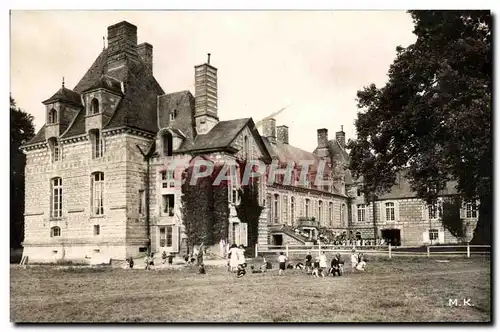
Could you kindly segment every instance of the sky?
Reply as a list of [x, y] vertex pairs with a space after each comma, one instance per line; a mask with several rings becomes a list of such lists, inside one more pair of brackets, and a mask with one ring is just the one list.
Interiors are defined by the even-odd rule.
[[34, 116], [37, 131], [45, 122], [45, 108], [41, 102], [54, 94], [61, 86], [63, 76], [66, 87], [73, 88], [83, 76], [103, 48], [103, 37], [107, 36], [107, 27], [124, 20], [138, 26], [138, 43], [147, 42], [153, 45], [153, 74], [166, 93], [189, 90], [194, 94], [194, 66], [206, 62], [207, 53], [211, 53], [211, 64], [218, 68], [219, 120], [252, 117], [255, 122], [287, 105], [287, 109], [276, 117], [277, 125], [288, 125], [290, 144], [309, 151], [313, 151], [317, 144], [317, 129], [326, 127], [331, 140], [342, 124], [348, 140], [355, 137], [354, 122], [357, 116], [356, 92], [372, 82], [379, 86], [386, 82], [388, 70], [396, 55], [396, 46], [406, 47], [414, 42], [413, 25], [410, 15], [403, 11], [11, 11], [10, 65], [10, 92], [20, 108]]

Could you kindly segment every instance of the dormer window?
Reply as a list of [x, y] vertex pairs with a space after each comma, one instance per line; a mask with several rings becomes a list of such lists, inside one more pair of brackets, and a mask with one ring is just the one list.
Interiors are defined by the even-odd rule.
[[177, 115], [177, 110], [174, 109], [170, 114], [170, 121], [176, 120], [175, 119]]
[[57, 111], [55, 109], [51, 109], [49, 112], [48, 120], [48, 124], [56, 124], [58, 122], [57, 119]]
[[56, 162], [62, 159], [62, 157], [61, 148], [57, 139], [53, 137], [48, 140], [51, 156], [52, 162]]
[[170, 132], [166, 132], [162, 134], [162, 139], [163, 155], [166, 156], [172, 156], [173, 150], [173, 138], [171, 133]]
[[90, 113], [91, 115], [98, 114], [100, 113], [99, 106], [99, 101], [95, 98], [93, 98], [91, 102], [91, 108]]

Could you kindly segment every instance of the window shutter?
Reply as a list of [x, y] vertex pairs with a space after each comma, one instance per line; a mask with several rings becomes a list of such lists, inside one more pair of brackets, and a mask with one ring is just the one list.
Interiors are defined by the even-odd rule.
[[240, 244], [244, 245], [246, 247], [248, 244], [247, 238], [248, 240], [247, 233], [247, 223], [240, 223]]
[[422, 235], [423, 243], [426, 244], [430, 242], [429, 239], [429, 232], [427, 231], [423, 232]]
[[156, 252], [158, 247], [158, 227], [156, 226], [152, 226], [151, 229], [151, 250], [152, 252]]
[[376, 205], [376, 209], [378, 210], [379, 214], [379, 219], [381, 222], [385, 222], [386, 221], [386, 217], [385, 204], [382, 202], [377, 202]]
[[401, 220], [400, 221], [400, 216], [399, 201], [395, 201], [394, 203], [395, 215], [395, 221], [400, 222]]
[[466, 204], [464, 203], [463, 202], [460, 208], [460, 218], [464, 219], [465, 217], [466, 219]]
[[441, 230], [438, 234], [438, 243], [440, 244], [444, 244], [444, 232], [441, 232]]
[[179, 252], [179, 230], [179, 226], [173, 225], [172, 228], [172, 252]]
[[429, 220], [429, 213], [428, 206], [423, 200], [422, 203], [422, 219], [425, 221]]

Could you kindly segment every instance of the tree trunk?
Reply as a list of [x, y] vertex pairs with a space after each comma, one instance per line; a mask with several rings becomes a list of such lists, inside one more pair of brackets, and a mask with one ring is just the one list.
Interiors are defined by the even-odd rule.
[[480, 196], [479, 216], [477, 225], [474, 231], [474, 235], [471, 244], [476, 244], [491, 245], [492, 221], [492, 195], [489, 193], [481, 197]]

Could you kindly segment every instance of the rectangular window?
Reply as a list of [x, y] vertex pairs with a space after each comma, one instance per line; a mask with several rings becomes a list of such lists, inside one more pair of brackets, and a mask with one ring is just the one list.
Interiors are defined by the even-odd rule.
[[322, 201], [319, 201], [318, 204], [318, 215], [317, 220], [320, 221], [322, 220], [322, 215], [323, 211], [322, 206]]
[[94, 159], [98, 158], [102, 158], [104, 150], [104, 146], [102, 138], [100, 133], [99, 130], [93, 130], [92, 133], [92, 146], [93, 144], [92, 152], [92, 156]]
[[166, 246], [168, 247], [172, 247], [173, 243], [172, 244], [173, 232], [173, 227], [171, 226], [167, 226], [166, 229]]
[[164, 227], [160, 227], [160, 247], [165, 247], [166, 243], [166, 228]]
[[104, 173], [100, 172], [92, 174], [92, 212], [94, 216], [99, 216], [104, 214], [103, 201], [104, 177]]
[[295, 198], [293, 197], [291, 197], [290, 202], [291, 204], [290, 209], [291, 215], [290, 217], [292, 225], [295, 223]]
[[308, 218], [309, 216], [309, 209], [310, 201], [309, 199], [305, 199], [305, 217]]
[[284, 223], [288, 223], [287, 213], [288, 207], [288, 199], [286, 195], [284, 195], [283, 198], [282, 205], [282, 213], [283, 221]]
[[361, 195], [361, 191], [358, 187], [357, 192], [357, 196], [360, 197]]
[[429, 218], [430, 220], [434, 220], [442, 217], [442, 211], [441, 207], [442, 205], [441, 200], [436, 201], [438, 202], [428, 205]]
[[358, 204], [357, 207], [357, 221], [360, 222], [365, 222], [366, 214], [366, 208], [365, 204]]
[[60, 227], [56, 226], [51, 228], [51, 237], [58, 237], [62, 234], [61, 233]]
[[328, 210], [329, 216], [329, 220], [331, 225], [333, 226], [333, 204], [331, 201], [329, 204], [329, 212]]
[[434, 240], [438, 240], [439, 236], [439, 233], [437, 229], [430, 229], [429, 232], [429, 240], [433, 241]]
[[477, 208], [471, 203], [467, 203], [466, 206], [466, 218], [477, 218]]
[[166, 170], [168, 171], [163, 171], [159, 174], [161, 174], [161, 178], [162, 188], [171, 188], [175, 187], [175, 183], [174, 172], [173, 170]]
[[100, 235], [100, 225], [94, 225], [94, 236]]
[[389, 221], [394, 221], [395, 219], [395, 207], [393, 202], [392, 202], [385, 203], [386, 220]]
[[175, 199], [174, 201], [175, 195], [173, 194], [169, 194], [165, 195], [162, 195], [162, 213], [163, 215], [174, 216], [174, 205]]
[[52, 198], [51, 207], [51, 217], [54, 218], [61, 218], [62, 216], [62, 179], [60, 178], [56, 178], [52, 180], [51, 200]]
[[138, 208], [138, 212], [140, 215], [144, 215], [145, 213], [145, 190], [139, 190], [139, 199], [138, 204], [139, 204]]

